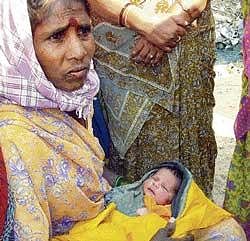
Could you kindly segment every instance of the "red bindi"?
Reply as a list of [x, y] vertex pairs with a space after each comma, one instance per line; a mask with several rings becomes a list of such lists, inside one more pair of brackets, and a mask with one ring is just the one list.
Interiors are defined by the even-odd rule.
[[72, 16], [69, 20], [69, 26], [76, 27], [80, 26], [79, 25], [78, 21], [74, 18]]

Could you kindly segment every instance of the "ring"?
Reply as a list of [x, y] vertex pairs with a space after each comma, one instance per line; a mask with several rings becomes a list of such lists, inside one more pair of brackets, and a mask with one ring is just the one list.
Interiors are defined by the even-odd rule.
[[151, 59], [155, 56], [151, 54], [150, 56], [150, 60]]
[[178, 36], [176, 41], [177, 43], [181, 40], [181, 36]]

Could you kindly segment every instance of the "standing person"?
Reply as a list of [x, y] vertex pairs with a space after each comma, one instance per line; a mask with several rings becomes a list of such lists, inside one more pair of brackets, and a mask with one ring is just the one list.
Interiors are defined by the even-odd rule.
[[244, 66], [242, 81], [242, 93], [241, 106], [235, 122], [235, 128], [236, 146], [233, 155], [231, 165], [229, 171], [224, 205], [226, 209], [233, 213], [244, 226], [249, 240], [250, 240], [250, 89], [249, 85], [250, 77], [250, 13], [250, 0], [243, 0], [242, 4], [244, 23], [243, 48]]
[[[95, 34], [97, 46], [95, 57], [97, 70], [101, 80], [101, 93], [104, 100], [108, 123], [113, 143], [109, 165], [115, 172], [125, 176], [132, 181], [136, 180], [150, 168], [166, 159], [180, 159], [192, 172], [196, 181], [206, 194], [210, 194], [212, 189], [216, 154], [217, 150], [212, 124], [212, 115], [215, 102], [213, 97], [214, 77], [213, 65], [215, 60], [214, 35], [214, 22], [211, 11], [210, 1], [202, 0], [184, 1], [131, 1], [132, 5], [126, 1], [90, 0], [94, 16]], [[139, 64], [143, 62], [154, 64], [152, 68]], [[196, 27], [189, 25], [196, 18]], [[132, 55], [137, 64], [129, 57], [133, 48]], [[124, 25], [128, 28], [114, 26], [115, 24]], [[160, 66], [155, 64], [162, 58]]]

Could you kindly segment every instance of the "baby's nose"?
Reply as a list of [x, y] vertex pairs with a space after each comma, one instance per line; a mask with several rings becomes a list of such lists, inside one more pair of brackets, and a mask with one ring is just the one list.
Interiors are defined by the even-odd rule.
[[154, 182], [153, 180], [152, 185], [157, 188], [159, 187], [159, 183], [155, 181]]

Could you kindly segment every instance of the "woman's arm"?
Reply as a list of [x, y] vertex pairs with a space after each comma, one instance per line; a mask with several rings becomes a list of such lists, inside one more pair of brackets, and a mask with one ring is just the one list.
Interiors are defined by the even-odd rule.
[[[167, 14], [162, 15], [152, 14], [152, 12], [148, 13], [145, 9], [131, 5], [127, 6], [126, 10], [126, 19], [125, 23], [126, 27], [134, 30], [140, 34], [144, 35], [149, 41], [163, 50], [169, 51], [169, 47], [175, 47], [176, 43], [175, 42], [179, 37], [177, 36], [182, 36], [186, 34], [185, 27], [196, 18], [200, 15], [201, 11], [205, 8], [207, 0], [176, 0], [176, 1], [169, 10]], [[119, 24], [119, 20], [121, 12], [129, 1], [127, 0], [112, 0], [108, 1], [104, 0], [89, 0], [92, 10], [99, 16], [103, 18], [107, 21], [114, 24]]]
[[[181, 35], [185, 35], [185, 29], [180, 24], [184, 25], [184, 21], [179, 21], [180, 26], [171, 19], [164, 22], [164, 26], [158, 29], [158, 25], [160, 18], [156, 15], [154, 16], [151, 11], [150, 13], [142, 7], [138, 7], [132, 4], [126, 7], [126, 19], [125, 23], [126, 27], [136, 31], [137, 33], [145, 36], [148, 40], [162, 49], [169, 52], [169, 45], [173, 44], [173, 40], [176, 36], [175, 32], [177, 31]], [[96, 15], [113, 24], [119, 24], [120, 15], [127, 3], [131, 2], [127, 0], [112, 0], [108, 1], [104, 0], [89, 0], [90, 5], [92, 10]], [[153, 33], [156, 29], [156, 34], [150, 38], [151, 33]]]
[[[104, 20], [113, 24], [119, 25], [119, 20], [120, 14], [125, 5], [131, 1], [127, 0], [108, 0], [110, 1], [104, 0], [89, 0], [90, 5], [93, 12], [100, 17], [104, 19]], [[142, 9], [137, 7], [134, 5], [130, 5], [128, 6], [129, 10], [126, 23], [128, 24], [125, 26], [140, 33], [143, 34], [148, 25], [146, 16]]]
[[150, 14], [149, 18], [151, 18], [151, 25], [145, 30], [144, 35], [147, 39], [147, 40], [156, 45], [163, 50], [167, 52], [167, 47], [174, 48], [181, 37], [186, 34], [185, 30], [187, 26], [191, 24], [195, 19], [199, 17], [201, 13], [205, 8], [207, 4], [207, 0], [176, 0], [172, 6], [168, 10], [166, 14], [157, 15], [151, 16]]
[[169, 8], [168, 13], [172, 15], [183, 16], [187, 21], [192, 22], [198, 17], [205, 8], [207, 4], [207, 0], [176, 0], [174, 4]]

